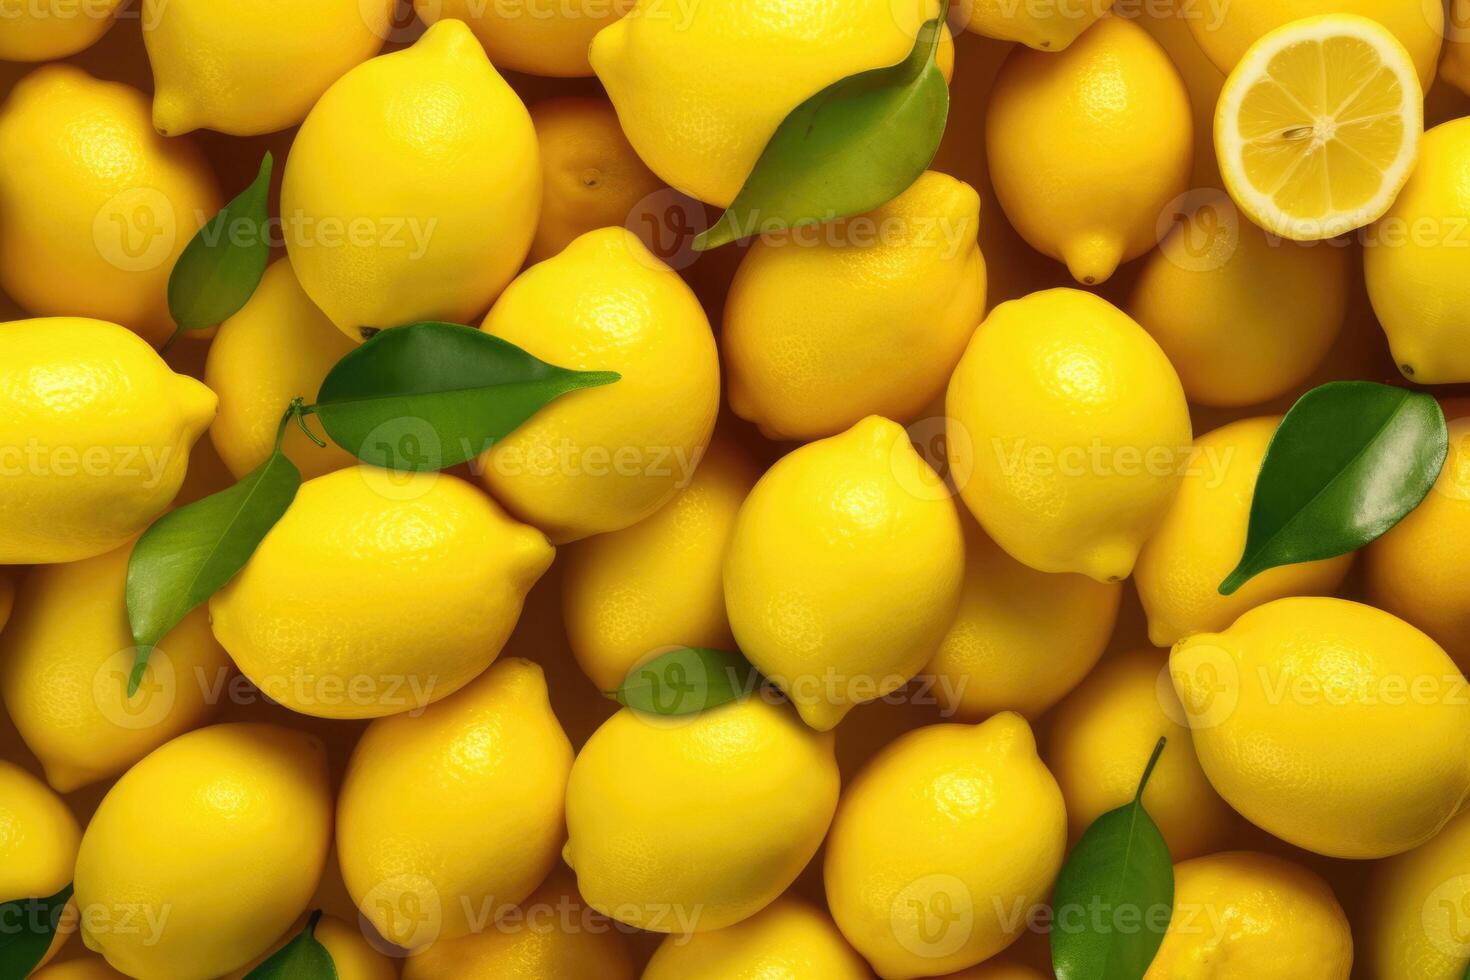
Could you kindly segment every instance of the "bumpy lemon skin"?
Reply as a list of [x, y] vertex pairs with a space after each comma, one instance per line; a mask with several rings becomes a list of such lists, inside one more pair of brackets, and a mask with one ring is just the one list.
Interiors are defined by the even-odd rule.
[[1186, 85], [1164, 51], [1143, 28], [1129, 20], [1107, 16], [1059, 55], [1015, 47], [998, 74], [986, 114], [986, 143], [989, 171], [1001, 206], [1016, 231], [1037, 250], [1066, 264], [1075, 281], [1090, 285], [1107, 281], [1119, 264], [1145, 254], [1157, 244], [1159, 219], [1169, 202], [1187, 189], [1192, 166], [1193, 123]]
[[1465, 0], [1452, 0], [1447, 6], [1443, 52], [1438, 68], [1438, 77], [1464, 93], [1470, 94], [1470, 3]]
[[756, 977], [780, 977], [792, 980], [867, 980], [872, 974], [867, 965], [852, 949], [826, 913], [802, 899], [783, 896], [752, 917], [725, 929], [686, 936], [668, 936], [658, 947], [640, 980], [685, 980], [696, 975], [704, 980], [745, 980]]
[[868, 214], [822, 227], [819, 235], [801, 230], [752, 242], [736, 273], [726, 302], [721, 341], [734, 413], [756, 423], [769, 438], [806, 440], [838, 434], [871, 414], [908, 421], [939, 395], [985, 310], [986, 266], [978, 244], [980, 198], [970, 185], [932, 170], [892, 201]]
[[0, 894], [5, 902], [29, 898], [50, 898], [71, 881], [82, 831], [67, 804], [44, 783], [14, 763], [0, 759]]
[[[1033, 907], [1045, 901], [1062, 861], [1066, 844], [1066, 817], [1061, 790], [1038, 757], [1031, 729], [1019, 715], [1005, 711], [977, 726], [946, 724], [923, 727], [896, 739], [872, 759], [845, 791], [827, 843], [824, 870], [828, 905], [843, 934], [884, 979], [901, 980], [939, 975], [978, 964], [1009, 946], [1020, 934]], [[971, 927], [962, 930], [950, 919], [948, 930], [923, 919], [942, 902]], [[903, 834], [904, 845], [895, 847], [895, 833]]]
[[216, 696], [231, 670], [230, 661], [211, 633], [206, 609], [194, 609], [165, 636], [151, 656], [136, 696], [127, 696], [128, 679], [137, 655], [127, 616], [125, 589], [132, 544], [80, 562], [33, 567], [21, 584], [15, 617], [0, 638], [0, 695], [14, 724], [44, 768], [48, 780], [58, 791], [69, 792], [122, 772], [162, 744], [204, 722], [214, 710]]
[[361, 341], [363, 327], [381, 329], [424, 320], [469, 323], [487, 308], [521, 266], [534, 236], [541, 193], [541, 172], [534, 128], [522, 102], [486, 58], [483, 50], [462, 20], [436, 23], [412, 48], [376, 57], [349, 71], [326, 91], [299, 129], [286, 164], [281, 201], [289, 257], [304, 290], [340, 330]]
[[1329, 857], [1382, 858], [1406, 851], [1433, 837], [1464, 805], [1470, 789], [1470, 703], [1465, 702], [1465, 678], [1445, 652], [1425, 634], [1388, 613], [1348, 600], [1318, 597], [1278, 598], [1246, 613], [1224, 632], [1198, 634], [1175, 645], [1169, 662], [1175, 688], [1188, 717], [1200, 763], [1218, 793], [1251, 823], [1292, 844]]
[[75, 959], [45, 967], [30, 975], [31, 980], [129, 980], [124, 975], [111, 968], [104, 959], [97, 957], [89, 957], [85, 959]]
[[[331, 836], [331, 801], [324, 747], [314, 738], [270, 724], [228, 724], [201, 729], [167, 743], [131, 769], [108, 792], [85, 831], [78, 856], [75, 882], [78, 907], [93, 912], [81, 918], [84, 942], [129, 976], [164, 976], [187, 980], [210, 980], [245, 964], [270, 946], [305, 911], [325, 867]], [[116, 917], [98, 918], [98, 909], [117, 917], [129, 912], [134, 929], [124, 930]]]
[[996, 0], [974, 0], [962, 7], [968, 14], [967, 29], [983, 36], [1021, 43], [1032, 49], [1054, 53], [1065, 49], [1112, 8], [1112, 0], [1082, 0], [1035, 5], [1015, 5]]
[[5, 0], [0, 6], [0, 20], [6, 27], [0, 38], [0, 60], [24, 62], [50, 61], [68, 57], [86, 49], [101, 39], [114, 24], [116, 12], [124, 0], [87, 0], [81, 4], [74, 0]]
[[1470, 885], [1470, 813], [1460, 813], [1433, 839], [1413, 850], [1378, 863], [1372, 871], [1360, 927], [1366, 976], [1378, 980], [1412, 976], [1418, 980], [1460, 980], [1470, 964], [1470, 946], [1465, 939], [1462, 915]]
[[464, 687], [494, 661], [517, 622], [525, 594], [552, 562], [554, 552], [541, 534], [509, 518], [495, 503], [467, 482], [444, 473], [396, 474], [360, 465], [305, 482], [285, 515], [266, 536], [242, 572], [209, 601], [214, 634], [246, 676], [274, 700], [300, 713], [329, 718], [379, 717], [428, 705]]
[[[350, 924], [334, 916], [324, 914], [315, 925], [313, 935], [327, 951], [332, 960], [338, 980], [398, 980], [398, 968], [396, 960], [375, 948], [356, 923]], [[308, 920], [301, 920], [292, 925], [273, 947], [250, 964], [229, 975], [227, 980], [245, 980], [253, 970], [281, 948], [296, 938], [306, 926]]]
[[725, 559], [724, 584], [727, 612], [739, 648], [764, 675], [787, 693], [808, 724], [823, 731], [834, 728], [853, 706], [897, 690], [919, 671], [940, 643], [958, 608], [964, 571], [964, 541], [958, 513], [943, 484], [913, 448], [902, 426], [874, 415], [843, 433], [799, 448], [773, 465], [749, 494], [738, 515]]
[[1077, 572], [1104, 582], [1118, 582], [1130, 575], [1141, 545], [1162, 520], [1179, 485], [1192, 440], [1188, 409], [1179, 379], [1160, 348], [1138, 324], [1100, 297], [1073, 289], [1053, 289], [996, 306], [973, 337], [949, 385], [945, 410], [949, 420], [949, 450], [963, 500], [988, 534], [1017, 560], [1042, 572]]
[[[410, 712], [374, 721], [357, 745], [338, 799], [337, 849], [345, 883], [357, 906], [382, 937], [411, 950], [470, 934], [505, 908], [522, 902], [554, 867], [562, 841], [566, 782], [574, 751], [550, 707], [542, 668], [520, 658], [507, 658], [489, 669], [466, 688], [417, 715]], [[429, 917], [427, 921], [403, 914], [414, 905]]]
[[[576, 872], [579, 889], [591, 907], [617, 920], [652, 932], [685, 933], [722, 929], [755, 915], [781, 895], [813, 857], [825, 837], [837, 804], [839, 781], [832, 734], [809, 730], [787, 705], [770, 703], [757, 695], [693, 716], [663, 718], [622, 709], [596, 731], [577, 756], [567, 787], [567, 843], [563, 856]], [[736, 847], [711, 849], [710, 840], [739, 841]]]
[[167, 284], [173, 265], [195, 233], [224, 204], [212, 170], [196, 146], [188, 140], [165, 140], [152, 129], [147, 98], [130, 86], [96, 79], [71, 65], [46, 65], [18, 81], [0, 110], [0, 287], [31, 315], [93, 317], [121, 324], [157, 345], [174, 331], [167, 304]]
[[499, 68], [535, 75], [554, 77], [584, 77], [594, 74], [587, 53], [596, 34], [632, 9], [635, 0], [588, 0], [548, 3], [543, 0], [524, 0], [487, 4], [473, 0], [414, 0], [413, 6], [425, 23], [432, 24], [448, 17], [465, 21], [478, 37], [491, 61]]
[[1135, 568], [1135, 583], [1148, 619], [1149, 638], [1153, 645], [1166, 648], [1191, 634], [1224, 630], [1247, 610], [1284, 596], [1329, 595], [1336, 591], [1353, 562], [1352, 554], [1271, 569], [1254, 577], [1229, 596], [1220, 595], [1219, 586], [1239, 562], [1244, 551], [1256, 481], [1268, 447], [1281, 420], [1275, 415], [1234, 421], [1200, 437], [1178, 492], [1159, 527], [1144, 545]]
[[719, 360], [709, 322], [696, 296], [683, 280], [624, 228], [603, 228], [579, 237], [556, 257], [533, 266], [516, 279], [491, 309], [480, 328], [560, 368], [619, 373], [616, 383], [564, 394], [480, 456], [476, 464], [484, 484], [505, 507], [559, 544], [628, 527], [652, 515], [689, 482], [711, 438], [719, 403]]
[[1261, 980], [1296, 980], [1308, 976], [1325, 980], [1348, 980], [1354, 959], [1353, 941], [1348, 920], [1330, 887], [1318, 875], [1294, 863], [1262, 853], [1239, 851], [1219, 853], [1175, 864], [1174, 912], [1160, 947], [1143, 980], [1208, 980], [1244, 977]]

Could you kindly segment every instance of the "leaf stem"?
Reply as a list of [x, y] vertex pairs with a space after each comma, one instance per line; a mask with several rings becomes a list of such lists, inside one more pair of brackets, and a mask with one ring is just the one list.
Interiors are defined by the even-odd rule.
[[1140, 780], [1134, 800], [1135, 804], [1140, 802], [1146, 786], [1167, 742], [1167, 736], [1161, 736], [1155, 746]]
[[314, 937], [315, 930], [319, 922], [323, 915], [323, 910], [319, 909], [313, 911], [303, 931], [306, 935]]
[[160, 356], [166, 355], [185, 330], [182, 326], [176, 324], [174, 331], [159, 349]]

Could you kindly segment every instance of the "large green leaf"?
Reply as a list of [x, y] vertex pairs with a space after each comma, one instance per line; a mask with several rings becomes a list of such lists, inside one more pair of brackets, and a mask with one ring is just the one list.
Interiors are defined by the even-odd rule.
[[244, 980], [337, 980], [338, 973], [330, 954], [320, 941], [315, 938], [314, 932], [322, 913], [318, 911], [313, 913], [305, 928], [287, 944], [248, 974]]
[[73, 886], [69, 883], [58, 894], [45, 898], [22, 899], [0, 903], [0, 979], [25, 978], [38, 965], [49, 949], [60, 921], [63, 911], [73, 892]]
[[245, 306], [263, 277], [270, 253], [268, 197], [273, 159], [267, 152], [255, 180], [212, 219], [206, 223], [184, 249], [171, 272], [167, 293], [170, 313], [179, 330], [196, 330], [216, 326]]
[[703, 648], [680, 647], [661, 655], [634, 669], [612, 695], [622, 704], [639, 711], [668, 716], [694, 714], [731, 702], [754, 691], [760, 680], [755, 668], [739, 653]]

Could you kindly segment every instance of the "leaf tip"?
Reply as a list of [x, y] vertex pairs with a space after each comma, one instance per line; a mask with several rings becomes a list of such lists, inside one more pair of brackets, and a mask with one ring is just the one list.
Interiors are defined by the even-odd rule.
[[147, 665], [151, 648], [146, 648], [140, 651], [130, 673], [127, 691], [127, 695], [130, 699], [135, 696], [140, 688]]
[[1219, 595], [1228, 596], [1232, 595], [1254, 576], [1255, 572], [1248, 569], [1243, 561], [1222, 581], [1218, 588]]

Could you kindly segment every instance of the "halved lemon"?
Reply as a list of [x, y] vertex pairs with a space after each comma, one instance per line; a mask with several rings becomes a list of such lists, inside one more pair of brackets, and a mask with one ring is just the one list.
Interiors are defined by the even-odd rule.
[[1218, 102], [1215, 123], [1215, 148], [1227, 191], [1239, 207], [1259, 226], [1288, 239], [1310, 241], [1335, 237], [1373, 222], [1389, 208], [1414, 166], [1423, 129], [1423, 95], [1413, 60], [1398, 40], [1377, 22], [1356, 15], [1334, 14], [1297, 20], [1265, 35], [1251, 46], [1227, 79]]

